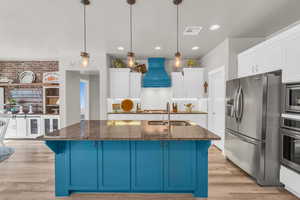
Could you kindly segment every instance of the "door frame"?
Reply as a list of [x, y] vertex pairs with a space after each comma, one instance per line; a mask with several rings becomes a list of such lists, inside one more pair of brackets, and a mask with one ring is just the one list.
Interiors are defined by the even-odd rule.
[[[210, 87], [212, 84], [212, 76], [218, 73], [222, 73], [222, 74], [224, 78], [224, 107], [223, 118], [225, 119], [225, 107], [226, 89], [226, 82], [225, 65], [222, 66], [208, 72], [208, 86], [209, 84], [208, 93], [208, 130], [212, 130], [211, 127], [211, 120], [213, 116], [211, 109], [213, 105], [211, 99], [212, 87]], [[222, 137], [221, 141], [213, 142], [217, 148], [219, 148], [224, 154], [224, 148], [225, 130], [225, 120], [224, 121], [224, 132], [222, 133]], [[221, 146], [221, 147], [219, 146], [220, 144]]]
[[[89, 80], [81, 79], [80, 78], [80, 82], [82, 82], [86, 84], [86, 90], [85, 105], [85, 120], [89, 120], [89, 108], [90, 110], [89, 103], [89, 96], [90, 98], [89, 94], [90, 96], [89, 92], [90, 88], [89, 87]], [[81, 112], [80, 113], [81, 115]]]

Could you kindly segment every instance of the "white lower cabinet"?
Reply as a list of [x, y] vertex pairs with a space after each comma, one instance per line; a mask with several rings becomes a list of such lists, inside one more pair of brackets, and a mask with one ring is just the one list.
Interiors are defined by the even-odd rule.
[[44, 134], [47, 133], [57, 130], [60, 128], [60, 123], [59, 116], [57, 115], [21, 115], [17, 115], [10, 118], [8, 126], [6, 133], [5, 138], [35, 138]]
[[27, 118], [27, 136], [32, 137], [37, 137], [41, 135], [42, 135], [41, 122], [41, 116], [30, 116], [28, 117]]
[[281, 166], [280, 169], [280, 182], [283, 183], [286, 189], [295, 195], [300, 198], [300, 174], [292, 170], [285, 167], [286, 166]]
[[60, 129], [60, 123], [59, 116], [53, 115], [44, 115], [42, 118], [42, 124], [43, 134], [46, 134]]
[[10, 118], [8, 126], [6, 132], [5, 138], [13, 138], [17, 137], [17, 124], [16, 119], [17, 118], [14, 117]]

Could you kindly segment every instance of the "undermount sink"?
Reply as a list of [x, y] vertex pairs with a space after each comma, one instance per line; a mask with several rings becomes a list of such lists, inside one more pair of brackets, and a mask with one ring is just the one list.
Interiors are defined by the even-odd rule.
[[[170, 121], [170, 125], [175, 126], [190, 126], [191, 124], [189, 122], [183, 121]], [[151, 125], [161, 125], [159, 126], [164, 125], [168, 125], [168, 121], [149, 121], [148, 124]]]

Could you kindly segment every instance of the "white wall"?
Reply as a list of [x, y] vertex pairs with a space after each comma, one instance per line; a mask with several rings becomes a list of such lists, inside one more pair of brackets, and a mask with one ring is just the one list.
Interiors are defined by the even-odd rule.
[[[96, 79], [92, 81], [98, 82], [98, 87], [92, 88], [90, 86], [90, 89], [98, 90], [99, 98], [99, 109], [95, 104], [97, 111], [90, 113], [90, 119], [98, 119], [103, 120], [107, 119], [107, 90], [108, 84], [107, 79], [108, 75], [107, 73], [108, 69], [107, 64], [108, 60], [106, 54], [102, 53], [98, 53], [97, 57], [93, 57], [89, 66], [85, 68], [80, 67], [79, 62], [74, 62], [74, 58], [64, 58], [59, 61], [59, 69], [61, 77], [60, 80], [60, 97], [62, 100], [60, 105], [60, 109], [61, 127], [67, 126], [71, 124], [79, 122], [80, 105], [79, 94], [79, 86], [80, 72], [88, 74], [97, 72], [99, 75], [99, 80]], [[75, 86], [78, 83], [78, 92], [77, 89], [72, 92], [72, 82]], [[75, 109], [77, 102], [78, 104], [78, 109], [72, 110], [73, 106]], [[70, 74], [70, 77], [67, 72], [75, 72]], [[78, 102], [74, 99], [73, 98], [78, 98]], [[93, 101], [96, 105], [97, 100]], [[79, 82], [76, 83], [75, 84], [75, 80]], [[72, 98], [69, 97], [75, 96]]]

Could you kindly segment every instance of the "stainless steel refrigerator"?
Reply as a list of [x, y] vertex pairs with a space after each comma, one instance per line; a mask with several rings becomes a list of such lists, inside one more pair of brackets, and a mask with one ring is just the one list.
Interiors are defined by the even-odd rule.
[[225, 153], [226, 157], [255, 179], [259, 185], [279, 185], [279, 164], [280, 156], [279, 141], [280, 137], [279, 132], [280, 125], [281, 79], [281, 71], [274, 72], [228, 81], [226, 85], [226, 121], [225, 144]]

